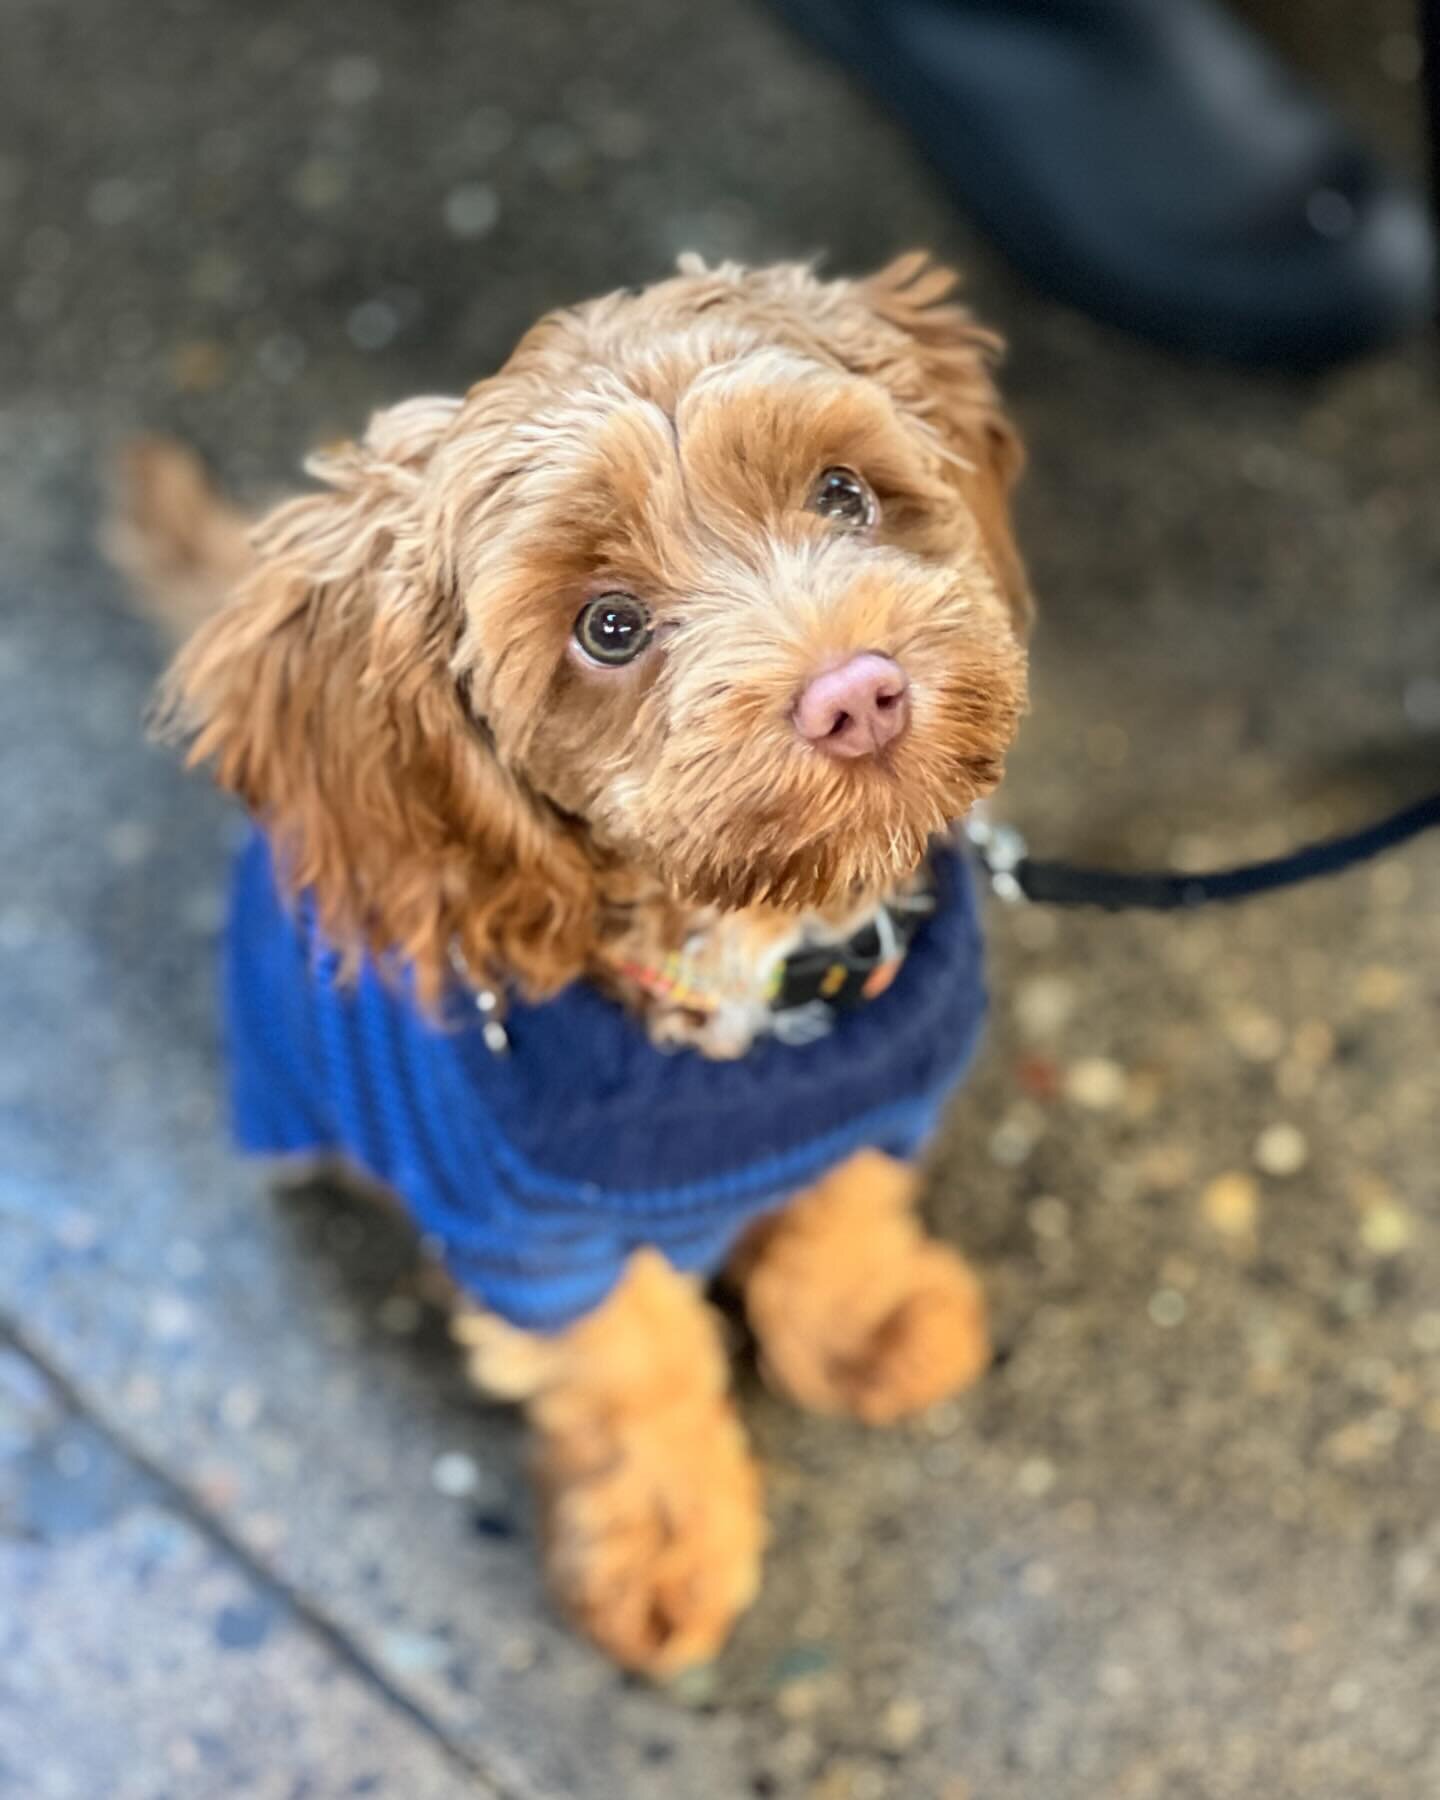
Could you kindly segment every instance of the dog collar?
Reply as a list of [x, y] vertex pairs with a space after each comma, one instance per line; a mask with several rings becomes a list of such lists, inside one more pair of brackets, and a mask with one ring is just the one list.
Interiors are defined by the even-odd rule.
[[768, 1012], [773, 1034], [800, 1043], [829, 1031], [837, 1015], [879, 997], [896, 978], [918, 926], [935, 908], [934, 892], [925, 879], [886, 901], [844, 940], [808, 940], [766, 967], [725, 967], [718, 971], [702, 954], [684, 947], [655, 964], [626, 960], [618, 971], [644, 990], [674, 1006], [710, 1015], [729, 1005], [751, 1003]]

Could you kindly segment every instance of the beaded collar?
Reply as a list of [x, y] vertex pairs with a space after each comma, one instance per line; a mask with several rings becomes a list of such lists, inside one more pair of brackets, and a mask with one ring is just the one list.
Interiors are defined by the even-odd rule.
[[923, 875], [885, 902], [845, 938], [827, 938], [807, 930], [789, 950], [755, 966], [735, 958], [718, 961], [702, 935], [655, 964], [629, 960], [617, 964], [617, 971], [637, 986], [671, 1006], [708, 1016], [732, 1006], [753, 1007], [765, 1015], [767, 1031], [785, 1041], [808, 1042], [832, 1029], [839, 1015], [880, 996], [894, 981], [920, 923], [935, 910], [935, 895], [927, 875]]

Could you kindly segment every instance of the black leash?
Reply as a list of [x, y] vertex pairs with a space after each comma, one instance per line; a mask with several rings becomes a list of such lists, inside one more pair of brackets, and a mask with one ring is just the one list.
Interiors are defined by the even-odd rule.
[[1093, 906], [1112, 911], [1140, 909], [1162, 911], [1188, 909], [1214, 902], [1235, 901], [1309, 881], [1372, 859], [1440, 824], [1440, 791], [1359, 830], [1302, 847], [1286, 855], [1207, 873], [1144, 872], [1124, 873], [1032, 858], [1020, 833], [981, 816], [971, 818], [965, 829], [1000, 899], [1066, 906]]

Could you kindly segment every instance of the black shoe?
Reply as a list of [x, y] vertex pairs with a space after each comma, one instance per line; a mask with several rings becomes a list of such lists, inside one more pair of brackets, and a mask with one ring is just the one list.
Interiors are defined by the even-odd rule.
[[1434, 315], [1435, 241], [1421, 199], [1367, 155], [1316, 95], [1290, 74], [1246, 28], [1208, 0], [775, 0], [794, 24], [860, 74], [906, 125], [1001, 248], [1043, 288], [1097, 316], [1184, 351], [1276, 365], [1317, 366], [1373, 349]]

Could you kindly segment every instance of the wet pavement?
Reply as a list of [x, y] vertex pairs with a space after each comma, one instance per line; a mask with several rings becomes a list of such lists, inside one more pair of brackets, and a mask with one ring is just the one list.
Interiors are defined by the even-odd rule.
[[[667, 1696], [622, 1679], [562, 1631], [541, 1602], [516, 1421], [466, 1393], [402, 1227], [321, 1189], [271, 1196], [223, 1143], [210, 971], [231, 814], [142, 743], [137, 724], [159, 655], [92, 547], [105, 446], [141, 424], [182, 431], [252, 495], [286, 484], [303, 445], [359, 423], [372, 403], [474, 379], [544, 305], [658, 273], [681, 247], [760, 259], [827, 248], [848, 269], [922, 241], [969, 265], [976, 303], [1012, 337], [1009, 388], [1033, 449], [1021, 520], [1042, 605], [1034, 711], [1004, 804], [1047, 853], [1197, 863], [1263, 853], [1423, 790], [1440, 772], [1440, 412], [1429, 344], [1305, 386], [1181, 366], [1044, 305], [974, 243], [897, 133], [760, 11], [742, 3], [228, 7], [209, 0], [85, 9], [14, 0], [0, 63], [0, 544], [0, 1795], [132, 1800], [484, 1794], [526, 1800], [1427, 1800], [1440, 1793], [1440, 850], [1428, 843], [1329, 885], [1222, 915], [1125, 921], [994, 911], [995, 1030], [933, 1158], [933, 1217], [984, 1269], [1008, 1357], [977, 1393], [890, 1434], [798, 1418], [740, 1377], [767, 1472], [775, 1539], [764, 1596], [720, 1664]], [[1416, 93], [1408, 5], [1271, 7], [1277, 27], [1397, 154], [1411, 154]]]

